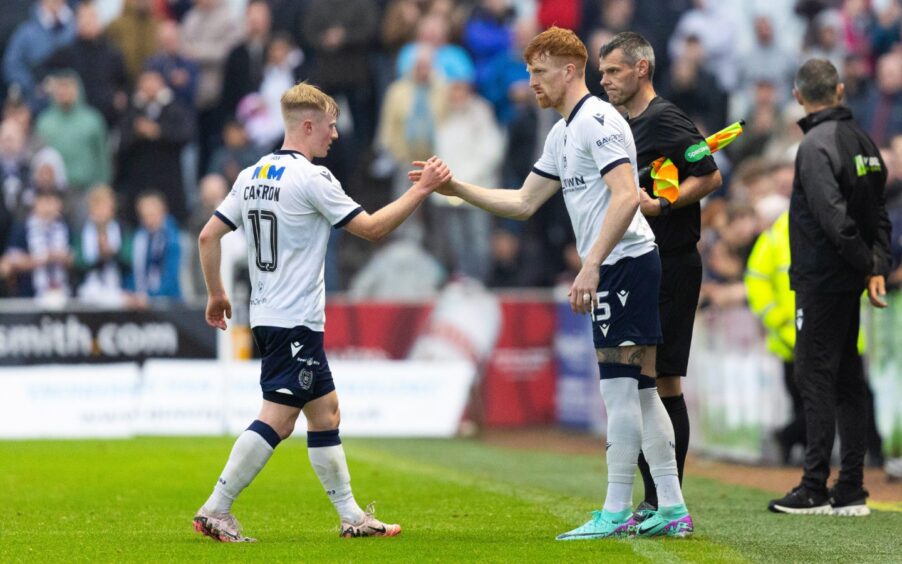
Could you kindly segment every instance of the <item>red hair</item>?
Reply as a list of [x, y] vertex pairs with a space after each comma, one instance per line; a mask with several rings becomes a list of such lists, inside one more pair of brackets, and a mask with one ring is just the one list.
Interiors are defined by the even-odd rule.
[[527, 64], [537, 57], [548, 56], [572, 59], [577, 63], [577, 68], [580, 73], [584, 73], [588, 55], [586, 47], [573, 31], [553, 26], [533, 38], [524, 51], [523, 57]]

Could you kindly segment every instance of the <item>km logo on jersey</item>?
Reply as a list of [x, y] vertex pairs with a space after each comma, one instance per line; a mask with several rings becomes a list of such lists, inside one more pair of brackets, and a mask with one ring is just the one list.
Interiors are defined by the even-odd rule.
[[285, 170], [285, 166], [278, 167], [271, 164], [267, 164], [254, 169], [253, 178], [258, 179], [277, 180], [281, 180]]

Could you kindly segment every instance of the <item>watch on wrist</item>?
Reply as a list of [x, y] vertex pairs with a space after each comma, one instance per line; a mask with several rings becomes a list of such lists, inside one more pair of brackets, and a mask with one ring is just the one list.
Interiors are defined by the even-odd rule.
[[659, 216], [665, 216], [669, 215], [672, 211], [672, 205], [670, 201], [662, 197], [657, 198], [659, 205], [660, 211]]

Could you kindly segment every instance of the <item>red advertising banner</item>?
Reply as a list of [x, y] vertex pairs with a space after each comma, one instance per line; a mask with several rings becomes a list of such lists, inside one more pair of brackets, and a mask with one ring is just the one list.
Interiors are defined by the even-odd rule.
[[498, 341], [485, 370], [482, 391], [484, 404], [483, 421], [486, 426], [517, 426], [554, 423], [555, 419], [556, 374], [553, 342], [556, 324], [554, 303], [501, 298], [502, 325]]
[[[554, 304], [550, 301], [527, 297], [499, 295], [497, 299], [501, 312], [501, 321], [494, 349], [481, 364], [477, 384], [481, 405], [471, 407], [470, 411], [480, 423], [486, 426], [517, 426], [552, 423], [555, 419], [556, 372], [553, 345], [556, 323]], [[332, 300], [326, 308], [327, 328], [325, 338], [325, 346], [330, 357], [348, 359], [404, 359], [408, 357], [416, 341], [429, 329], [434, 303], [350, 302]], [[432, 331], [441, 326], [433, 320]]]
[[425, 326], [432, 309], [432, 303], [351, 302], [333, 301], [326, 306], [326, 318], [325, 347], [330, 357], [354, 359], [402, 359], [406, 358], [415, 340]]

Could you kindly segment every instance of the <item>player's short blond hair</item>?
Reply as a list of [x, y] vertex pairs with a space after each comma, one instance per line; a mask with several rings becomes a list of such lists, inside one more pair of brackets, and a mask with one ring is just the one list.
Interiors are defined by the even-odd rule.
[[584, 74], [588, 55], [586, 47], [573, 31], [553, 26], [532, 39], [524, 51], [523, 57], [526, 63], [530, 64], [535, 58], [543, 56], [550, 56], [564, 58], [573, 60], [580, 74]]
[[315, 86], [302, 82], [286, 90], [281, 97], [280, 101], [283, 118], [287, 125], [295, 120], [298, 113], [306, 110], [319, 111], [337, 119], [339, 115], [339, 108], [334, 99]]

